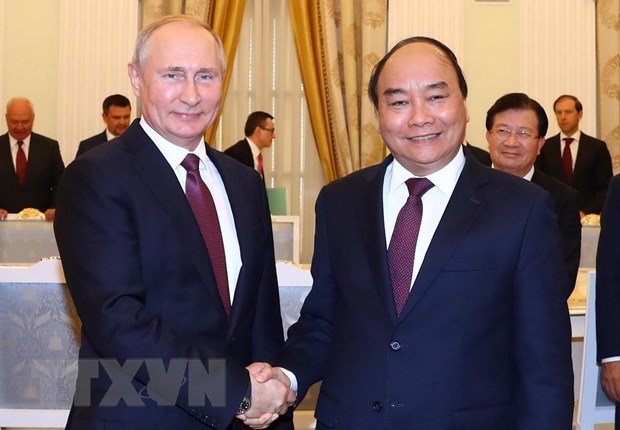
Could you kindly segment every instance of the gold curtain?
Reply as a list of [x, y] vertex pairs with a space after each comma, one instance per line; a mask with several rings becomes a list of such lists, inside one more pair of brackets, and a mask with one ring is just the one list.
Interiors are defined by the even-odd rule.
[[[227, 72], [224, 78], [223, 87], [223, 95], [221, 103], [221, 108], [224, 104], [228, 89], [234, 61], [245, 7], [245, 0], [141, 0], [141, 29], [162, 16], [173, 14], [184, 14], [196, 17], [211, 27], [222, 39], [227, 63]], [[219, 120], [219, 114], [216, 121], [205, 133], [205, 141], [211, 142], [216, 132]]]
[[321, 163], [328, 182], [364, 167], [380, 162], [385, 155], [385, 148], [378, 132], [374, 110], [367, 98], [367, 85], [373, 66], [386, 53], [387, 27], [387, 0], [317, 0], [307, 1], [289, 0], [289, 8], [297, 52], [313, 130]]
[[599, 135], [607, 144], [611, 154], [614, 173], [620, 173], [620, 0], [598, 0], [596, 5], [597, 25], [597, 54]]

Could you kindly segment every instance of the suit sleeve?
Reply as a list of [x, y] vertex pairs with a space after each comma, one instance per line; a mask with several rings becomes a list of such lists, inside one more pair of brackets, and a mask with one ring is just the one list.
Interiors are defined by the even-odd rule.
[[284, 342], [279, 296], [275, 266], [275, 260], [272, 227], [266, 190], [258, 178], [255, 192], [261, 195], [262, 209], [261, 225], [265, 244], [262, 256], [263, 265], [262, 277], [259, 286], [257, 309], [252, 337], [253, 343], [253, 361], [273, 363], [281, 349]]
[[595, 176], [592, 178], [594, 189], [594, 194], [591, 200], [585, 203], [582, 209], [584, 213], [601, 213], [604, 203], [609, 183], [613, 175], [611, 157], [605, 142], [601, 141], [596, 141], [593, 143], [598, 143], [599, 147], [597, 152], [593, 170]]
[[562, 240], [562, 246], [565, 264], [568, 270], [570, 282], [566, 297], [568, 298], [572, 292], [575, 286], [580, 261], [581, 247], [581, 223], [579, 213], [579, 195], [576, 191], [569, 189], [562, 199], [558, 212], [558, 224], [561, 232]]
[[338, 295], [336, 284], [333, 278], [329, 252], [324, 203], [324, 192], [322, 191], [317, 199], [316, 208], [316, 224], [315, 243], [312, 267], [313, 286], [303, 305], [299, 320], [289, 330], [282, 357], [278, 365], [294, 373], [298, 381], [298, 390], [297, 399], [302, 400], [312, 384], [322, 379], [326, 366], [332, 340], [333, 325], [332, 321]]
[[60, 183], [60, 179], [63, 173], [65, 168], [60, 151], [58, 142], [53, 141], [52, 151], [51, 155], [52, 171], [52, 178], [51, 197], [50, 208], [55, 208], [57, 199], [58, 188]]
[[597, 343], [597, 357], [599, 361], [606, 358], [620, 356], [620, 222], [620, 176], [615, 176], [611, 181], [606, 201], [601, 216], [601, 228], [597, 251], [596, 272], [596, 321]]
[[573, 409], [573, 380], [571, 356], [571, 329], [566, 300], [566, 292], [568, 280], [560, 252], [559, 233], [549, 196], [545, 194], [542, 198], [538, 198], [532, 207], [525, 229], [514, 284], [514, 339], [515, 363], [517, 371], [517, 429], [522, 430], [547, 428], [552, 429], [571, 428]]

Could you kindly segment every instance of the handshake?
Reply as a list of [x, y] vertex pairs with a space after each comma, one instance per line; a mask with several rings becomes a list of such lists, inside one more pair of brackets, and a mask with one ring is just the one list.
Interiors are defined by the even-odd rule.
[[270, 425], [281, 415], [285, 414], [289, 406], [293, 405], [296, 398], [296, 394], [291, 388], [291, 382], [288, 376], [283, 372], [281, 368], [273, 367], [266, 363], [257, 362], [246, 367], [250, 374], [252, 395], [250, 408], [246, 411], [235, 416], [253, 429], [265, 429]]

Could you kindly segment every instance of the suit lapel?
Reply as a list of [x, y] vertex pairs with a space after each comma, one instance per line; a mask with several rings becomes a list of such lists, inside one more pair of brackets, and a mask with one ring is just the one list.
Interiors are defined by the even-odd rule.
[[361, 229], [360, 233], [367, 255], [370, 269], [373, 274], [374, 279], [385, 308], [394, 324], [398, 321], [396, 313], [387, 255], [387, 246], [385, 235], [383, 208], [383, 185], [386, 168], [392, 162], [393, 158], [390, 154], [376, 169], [367, 170], [364, 174], [366, 181], [365, 187], [358, 200], [356, 211], [359, 217]]
[[139, 120], [135, 120], [133, 124], [126, 130], [120, 138], [124, 149], [135, 154], [130, 160], [138, 174], [142, 177], [146, 185], [156, 197], [165, 211], [169, 216], [171, 225], [175, 228], [180, 239], [186, 246], [193, 261], [215, 303], [219, 303], [219, 309], [223, 314], [225, 311], [218, 293], [215, 279], [208, 253], [198, 226], [190, 206], [174, 172], [161, 153], [139, 125]]
[[545, 158], [549, 164], [547, 167], [547, 171], [554, 176], [561, 178], [563, 182], [567, 182], [566, 175], [563, 165], [562, 156], [562, 152], [560, 139], [560, 135], [556, 135], [549, 139], [545, 144], [545, 146], [549, 145], [548, 151], [553, 156]]
[[478, 218], [484, 206], [486, 199], [481, 187], [488, 181], [487, 168], [471, 160], [466, 158], [466, 163], [427, 251], [419, 272], [401, 316], [401, 322], [414, 309], [432, 285], [444, 265], [451, 256], [456, 248], [462, 241], [471, 224]]
[[15, 172], [15, 168], [10, 147], [10, 141], [7, 133], [0, 137], [0, 171], [5, 178], [12, 188], [18, 187], [17, 177]]
[[[583, 167], [592, 164], [591, 157], [591, 150], [592, 146], [588, 144], [589, 137], [582, 132], [580, 136], [580, 140], [573, 171], [573, 184], [576, 178], [578, 183], [582, 176], [587, 176], [587, 170]], [[588, 177], [588, 182], [590, 179]]]
[[45, 162], [44, 148], [41, 141], [37, 137], [35, 133], [31, 133], [30, 140], [29, 148], [27, 156], [27, 162], [26, 173], [24, 183], [25, 184], [32, 180], [34, 172], [40, 166]]

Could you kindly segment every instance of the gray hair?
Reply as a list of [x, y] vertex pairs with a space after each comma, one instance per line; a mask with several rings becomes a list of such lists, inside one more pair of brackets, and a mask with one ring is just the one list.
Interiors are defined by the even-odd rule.
[[32, 112], [34, 113], [34, 107], [32, 103], [28, 98], [24, 97], [14, 97], [10, 99], [9, 99], [6, 105], [6, 111], [7, 113], [9, 109], [11, 105], [12, 105], [16, 102], [23, 102], [27, 104]]
[[141, 74], [147, 51], [148, 42], [155, 31], [160, 28], [170, 23], [185, 23], [191, 26], [200, 27], [205, 29], [214, 37], [216, 44], [216, 48], [222, 76], [224, 76], [226, 71], [226, 60], [223, 45], [219, 36], [208, 26], [194, 17], [187, 15], [168, 15], [152, 23], [141, 30], [137, 37], [133, 56], [131, 62]]

